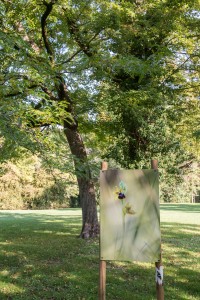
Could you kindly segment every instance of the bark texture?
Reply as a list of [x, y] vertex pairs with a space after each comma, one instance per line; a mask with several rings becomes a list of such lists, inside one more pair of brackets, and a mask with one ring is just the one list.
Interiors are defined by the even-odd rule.
[[85, 238], [96, 237], [99, 233], [99, 226], [97, 214], [94, 185], [92, 180], [90, 171], [89, 166], [87, 160], [87, 155], [85, 147], [82, 139], [77, 127], [71, 128], [67, 128], [69, 124], [64, 124], [66, 125], [64, 131], [72, 153], [74, 157], [75, 170], [77, 174], [77, 179], [78, 183], [81, 202], [82, 212], [82, 228], [81, 232], [80, 237]]

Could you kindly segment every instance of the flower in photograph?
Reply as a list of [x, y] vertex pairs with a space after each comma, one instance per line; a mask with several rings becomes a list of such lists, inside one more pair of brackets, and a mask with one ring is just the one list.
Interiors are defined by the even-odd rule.
[[132, 207], [130, 203], [128, 201], [123, 208], [123, 213], [125, 217], [126, 214], [133, 215], [135, 214], [135, 212]]
[[[126, 234], [126, 215], [132, 215], [136, 214], [130, 202], [127, 201], [127, 193], [128, 189], [126, 183], [125, 183], [122, 181], [120, 181], [118, 185], [119, 186], [115, 186], [114, 195], [115, 193], [115, 200], [120, 202], [122, 209], [122, 237], [120, 242], [120, 246], [118, 250], [118, 253], [120, 257], [124, 247], [124, 242]], [[117, 236], [116, 243], [117, 245], [117, 242], [118, 238]]]
[[115, 187], [115, 191], [114, 193], [116, 197], [116, 200], [121, 200], [122, 205], [122, 209], [123, 215], [124, 216], [127, 214], [131, 215], [135, 214], [135, 212], [132, 207], [130, 203], [131, 202], [125, 202], [127, 190], [127, 185], [122, 181], [120, 181], [119, 185]]
[[116, 199], [119, 199], [123, 201], [126, 197], [127, 188], [126, 184], [122, 181], [120, 181], [119, 185], [115, 187], [115, 191]]

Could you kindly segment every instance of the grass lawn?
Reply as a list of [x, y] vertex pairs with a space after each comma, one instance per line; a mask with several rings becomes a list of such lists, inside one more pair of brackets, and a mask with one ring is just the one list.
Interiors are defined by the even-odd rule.
[[[64, 210], [24, 211], [0, 211], [0, 299], [18, 299], [31, 300], [38, 299], [94, 300], [98, 300], [98, 274], [99, 270], [98, 255], [98, 239], [85, 241], [77, 237], [81, 229], [81, 211], [77, 209], [68, 209]], [[200, 299], [200, 248], [200, 204], [162, 204], [161, 209], [161, 223], [164, 272], [165, 288], [165, 299], [170, 300], [195, 300]], [[134, 263], [115, 263], [107, 262], [107, 300], [155, 300], [155, 273], [154, 264]]]

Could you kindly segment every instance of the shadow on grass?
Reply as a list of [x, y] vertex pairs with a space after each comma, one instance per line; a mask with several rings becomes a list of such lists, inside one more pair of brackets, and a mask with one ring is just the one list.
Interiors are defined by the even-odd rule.
[[[0, 223], [1, 227], [0, 236], [0, 299], [25, 300], [57, 300], [75, 300], [94, 300], [98, 299], [99, 245], [97, 240], [84, 240], [77, 238], [81, 229], [81, 217], [75, 210], [73, 215], [65, 215], [60, 212], [61, 215], [52, 215], [51, 211], [45, 215], [35, 213], [25, 214], [17, 214], [1, 213]], [[198, 253], [199, 248], [198, 233], [198, 225], [185, 224], [162, 223], [163, 256], [165, 271], [165, 299], [176, 300], [191, 299], [195, 300], [199, 299], [199, 287], [197, 266], [199, 262]], [[107, 262], [107, 300], [151, 300], [155, 299], [155, 272], [153, 264]]]
[[193, 212], [200, 212], [200, 204], [193, 203], [195, 204], [160, 204], [160, 209], [162, 209], [163, 211], [167, 210], [174, 211]]

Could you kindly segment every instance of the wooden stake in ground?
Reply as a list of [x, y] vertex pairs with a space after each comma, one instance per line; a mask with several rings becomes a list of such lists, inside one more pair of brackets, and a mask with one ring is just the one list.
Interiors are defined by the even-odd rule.
[[[162, 255], [160, 252], [160, 257], [159, 261], [155, 263], [156, 271], [156, 290], [157, 300], [164, 300], [164, 296], [163, 279], [163, 272], [162, 259]], [[158, 161], [154, 159], [152, 159], [151, 162], [151, 168], [155, 170], [158, 170]]]
[[[105, 300], [106, 298], [106, 262], [105, 260], [101, 260], [101, 256], [100, 258], [99, 271], [99, 300]], [[108, 169], [108, 165], [107, 162], [103, 161], [101, 166], [101, 170], [104, 171]], [[100, 238], [101, 240], [101, 235]]]

